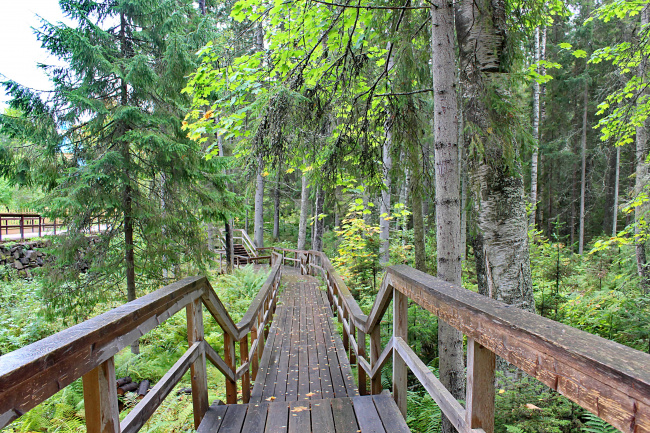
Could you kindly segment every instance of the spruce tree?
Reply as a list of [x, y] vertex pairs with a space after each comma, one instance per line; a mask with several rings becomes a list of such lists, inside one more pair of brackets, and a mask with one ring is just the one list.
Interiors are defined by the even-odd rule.
[[[195, 68], [195, 51], [212, 37], [209, 15], [204, 17], [191, 0], [164, 0], [153, 2], [145, 0], [60, 0], [61, 8], [68, 17], [76, 22], [76, 27], [44, 22], [37, 34], [42, 46], [67, 63], [66, 67], [48, 68], [54, 85], [54, 93], [42, 95], [36, 94], [13, 82], [4, 83], [14, 98], [10, 104], [24, 113], [22, 118], [2, 118], [3, 130], [30, 143], [32, 151], [12, 155], [28, 160], [32, 171], [29, 181], [43, 186], [49, 191], [43, 207], [51, 217], [63, 219], [69, 230], [66, 236], [57, 239], [57, 273], [49, 276], [48, 297], [55, 307], [62, 307], [83, 315], [87, 304], [101, 300], [107, 287], [126, 280], [127, 300], [136, 298], [136, 283], [158, 285], [165, 269], [178, 269], [184, 261], [200, 267], [208, 260], [207, 244], [202, 229], [203, 223], [221, 218], [234, 209], [233, 199], [227, 191], [223, 170], [227, 160], [218, 158], [205, 160], [202, 145], [188, 139], [181, 122], [188, 102], [181, 92], [189, 72]], [[88, 248], [85, 234], [98, 220], [107, 227], [94, 248]], [[47, 175], [37, 172], [48, 167]], [[81, 256], [80, 249], [89, 250]]]

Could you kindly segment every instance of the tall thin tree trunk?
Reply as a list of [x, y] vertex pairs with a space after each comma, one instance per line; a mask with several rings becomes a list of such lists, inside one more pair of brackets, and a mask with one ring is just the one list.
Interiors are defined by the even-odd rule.
[[323, 188], [318, 185], [316, 193], [315, 213], [314, 226], [314, 235], [313, 248], [317, 251], [322, 251], [322, 238], [323, 234], [324, 222], [320, 217], [323, 212], [323, 205], [324, 197]]
[[[432, 25], [431, 30], [431, 42], [435, 116], [433, 120], [435, 141], [434, 148], [435, 170], [435, 195], [437, 246], [437, 274], [439, 278], [455, 285], [461, 286], [461, 272], [460, 185], [458, 153], [458, 106], [455, 71], [456, 71], [454, 40], [454, 8], [452, 0], [434, 0], [431, 10]], [[443, 321], [439, 319], [438, 329], [439, 367], [441, 382], [457, 400], [464, 398], [465, 383], [464, 378], [463, 339], [462, 333]], [[443, 416], [442, 433], [454, 432], [454, 427], [447, 418]]]
[[380, 263], [388, 263], [390, 259], [390, 222], [389, 218], [391, 213], [391, 177], [392, 163], [391, 150], [392, 138], [391, 125], [385, 122], [386, 136], [382, 149], [383, 155], [383, 168], [384, 190], [382, 190], [381, 197], [379, 222], [380, 230]]
[[616, 150], [616, 158], [615, 175], [614, 196], [612, 212], [612, 237], [617, 235], [618, 204], [619, 194], [620, 163], [621, 147], [617, 145]]
[[341, 195], [342, 195], [342, 185], [337, 185], [335, 189], [334, 198], [334, 227], [338, 229], [341, 223], [341, 217], [340, 204], [342, 199]]
[[264, 221], [263, 217], [264, 183], [263, 171], [264, 165], [262, 158], [258, 156], [258, 167], [256, 179], [255, 205], [254, 218], [254, 241], [257, 248], [261, 248], [264, 247]]
[[424, 222], [422, 207], [422, 201], [423, 181], [421, 162], [419, 149], [414, 149], [409, 149], [410, 165], [412, 172], [410, 180], [410, 194], [412, 206], [414, 244], [415, 268], [426, 273], [426, 260]]
[[586, 76], [583, 98], [584, 107], [583, 108], [582, 134], [581, 143], [581, 184], [580, 207], [579, 236], [579, 254], [582, 255], [584, 248], [584, 236], [585, 214], [586, 177], [586, 159], [587, 137], [587, 129], [588, 93], [588, 85], [587, 78]]
[[280, 219], [280, 189], [281, 175], [282, 165], [280, 162], [278, 165], [276, 179], [276, 183], [274, 191], [274, 215], [273, 238], [275, 241], [279, 241]]
[[[650, 285], [645, 247], [647, 232], [641, 227], [646, 220], [646, 214], [649, 208], [648, 203], [644, 203], [636, 207], [634, 215], [635, 221], [635, 227], [637, 272], [641, 280], [640, 285], [646, 293]], [[636, 166], [636, 174], [634, 191], [637, 196], [642, 193], [648, 182], [649, 178], [649, 168], [646, 159], [648, 155], [647, 140], [647, 120], [644, 125], [636, 128], [636, 148], [635, 152]], [[647, 27], [650, 22], [650, 9], [647, 5], [641, 13], [641, 28]], [[638, 68], [638, 76], [645, 79], [647, 71], [647, 58], [642, 55], [642, 60]], [[647, 88], [643, 93], [648, 93]]]
[[[533, 148], [531, 166], [531, 187], [530, 196], [531, 210], [529, 218], [529, 228], [534, 230], [536, 222], [537, 193], [538, 171], [539, 136], [540, 114], [540, 83], [535, 79], [533, 91]], [[540, 27], [535, 28], [535, 62], [539, 63], [541, 54], [540, 43]]]
[[[410, 180], [410, 175], [409, 170], [410, 169], [406, 168], [404, 174], [404, 182], [401, 189], [400, 196], [400, 203], [404, 204], [404, 209], [409, 209], [408, 202], [409, 196], [408, 196]], [[407, 243], [408, 216], [403, 216], [400, 221], [401, 225], [402, 235], [402, 244], [404, 247]], [[402, 156], [401, 160], [404, 160], [404, 152], [402, 152]]]
[[[136, 299], [135, 269], [134, 242], [133, 197], [133, 191], [131, 183], [131, 164], [130, 145], [128, 141], [124, 140], [122, 144], [122, 154], [124, 170], [124, 187], [122, 200], [123, 204], [124, 220], [125, 260], [126, 269], [127, 301], [132, 301]], [[129, 44], [126, 38], [126, 21], [124, 13], [120, 13], [120, 29], [121, 53], [124, 58], [131, 56]], [[128, 88], [126, 80], [122, 79], [120, 84], [121, 98], [121, 105], [125, 107], [128, 103]], [[131, 344], [131, 351], [135, 354], [139, 354], [139, 339]], [[125, 125], [123, 133], [126, 132], [127, 127]]]
[[309, 205], [307, 183], [307, 178], [303, 172], [301, 179], [301, 200], [300, 215], [299, 226], [298, 239], [297, 250], [305, 250], [306, 244], [306, 238], [307, 224], [309, 216]]

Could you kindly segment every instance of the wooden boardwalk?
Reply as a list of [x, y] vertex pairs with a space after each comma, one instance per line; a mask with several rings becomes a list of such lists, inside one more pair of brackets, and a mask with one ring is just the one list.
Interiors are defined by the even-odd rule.
[[360, 396], [351, 369], [347, 355], [332, 320], [331, 310], [324, 291], [320, 290], [316, 278], [298, 275], [286, 267], [282, 279], [283, 289], [275, 318], [271, 326], [249, 404], [213, 405], [208, 411], [199, 428], [199, 433], [312, 432], [324, 433], [335, 432], [405, 432], [409, 431], [391, 395]]

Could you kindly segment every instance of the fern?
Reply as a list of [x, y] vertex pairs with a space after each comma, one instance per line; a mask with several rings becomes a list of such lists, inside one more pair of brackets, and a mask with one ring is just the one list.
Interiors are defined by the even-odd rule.
[[505, 425], [506, 429], [508, 433], [525, 433], [525, 431], [519, 427], [510, 425]]
[[584, 414], [585, 421], [582, 430], [583, 432], [594, 433], [618, 433], [618, 430], [596, 416], [588, 412]]

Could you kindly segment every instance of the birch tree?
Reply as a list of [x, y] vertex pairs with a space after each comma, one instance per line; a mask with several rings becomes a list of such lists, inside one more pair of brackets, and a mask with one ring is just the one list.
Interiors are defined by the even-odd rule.
[[523, 181], [516, 155], [516, 149], [509, 132], [517, 125], [511, 125], [494, 111], [496, 102], [489, 105], [487, 101], [496, 98], [506, 104], [509, 97], [505, 74], [511, 65], [503, 62], [502, 54], [507, 44], [508, 31], [506, 17], [506, 5], [504, 0], [482, 1], [464, 1], [458, 4], [456, 10], [456, 26], [460, 50], [460, 73], [465, 102], [464, 119], [466, 133], [465, 142], [468, 147], [473, 143], [480, 143], [480, 147], [472, 146], [473, 152], [469, 159], [475, 200], [478, 207], [478, 225], [483, 237], [483, 257], [486, 276], [487, 294], [491, 297], [533, 312], [534, 306], [528, 244], [526, 206]]

